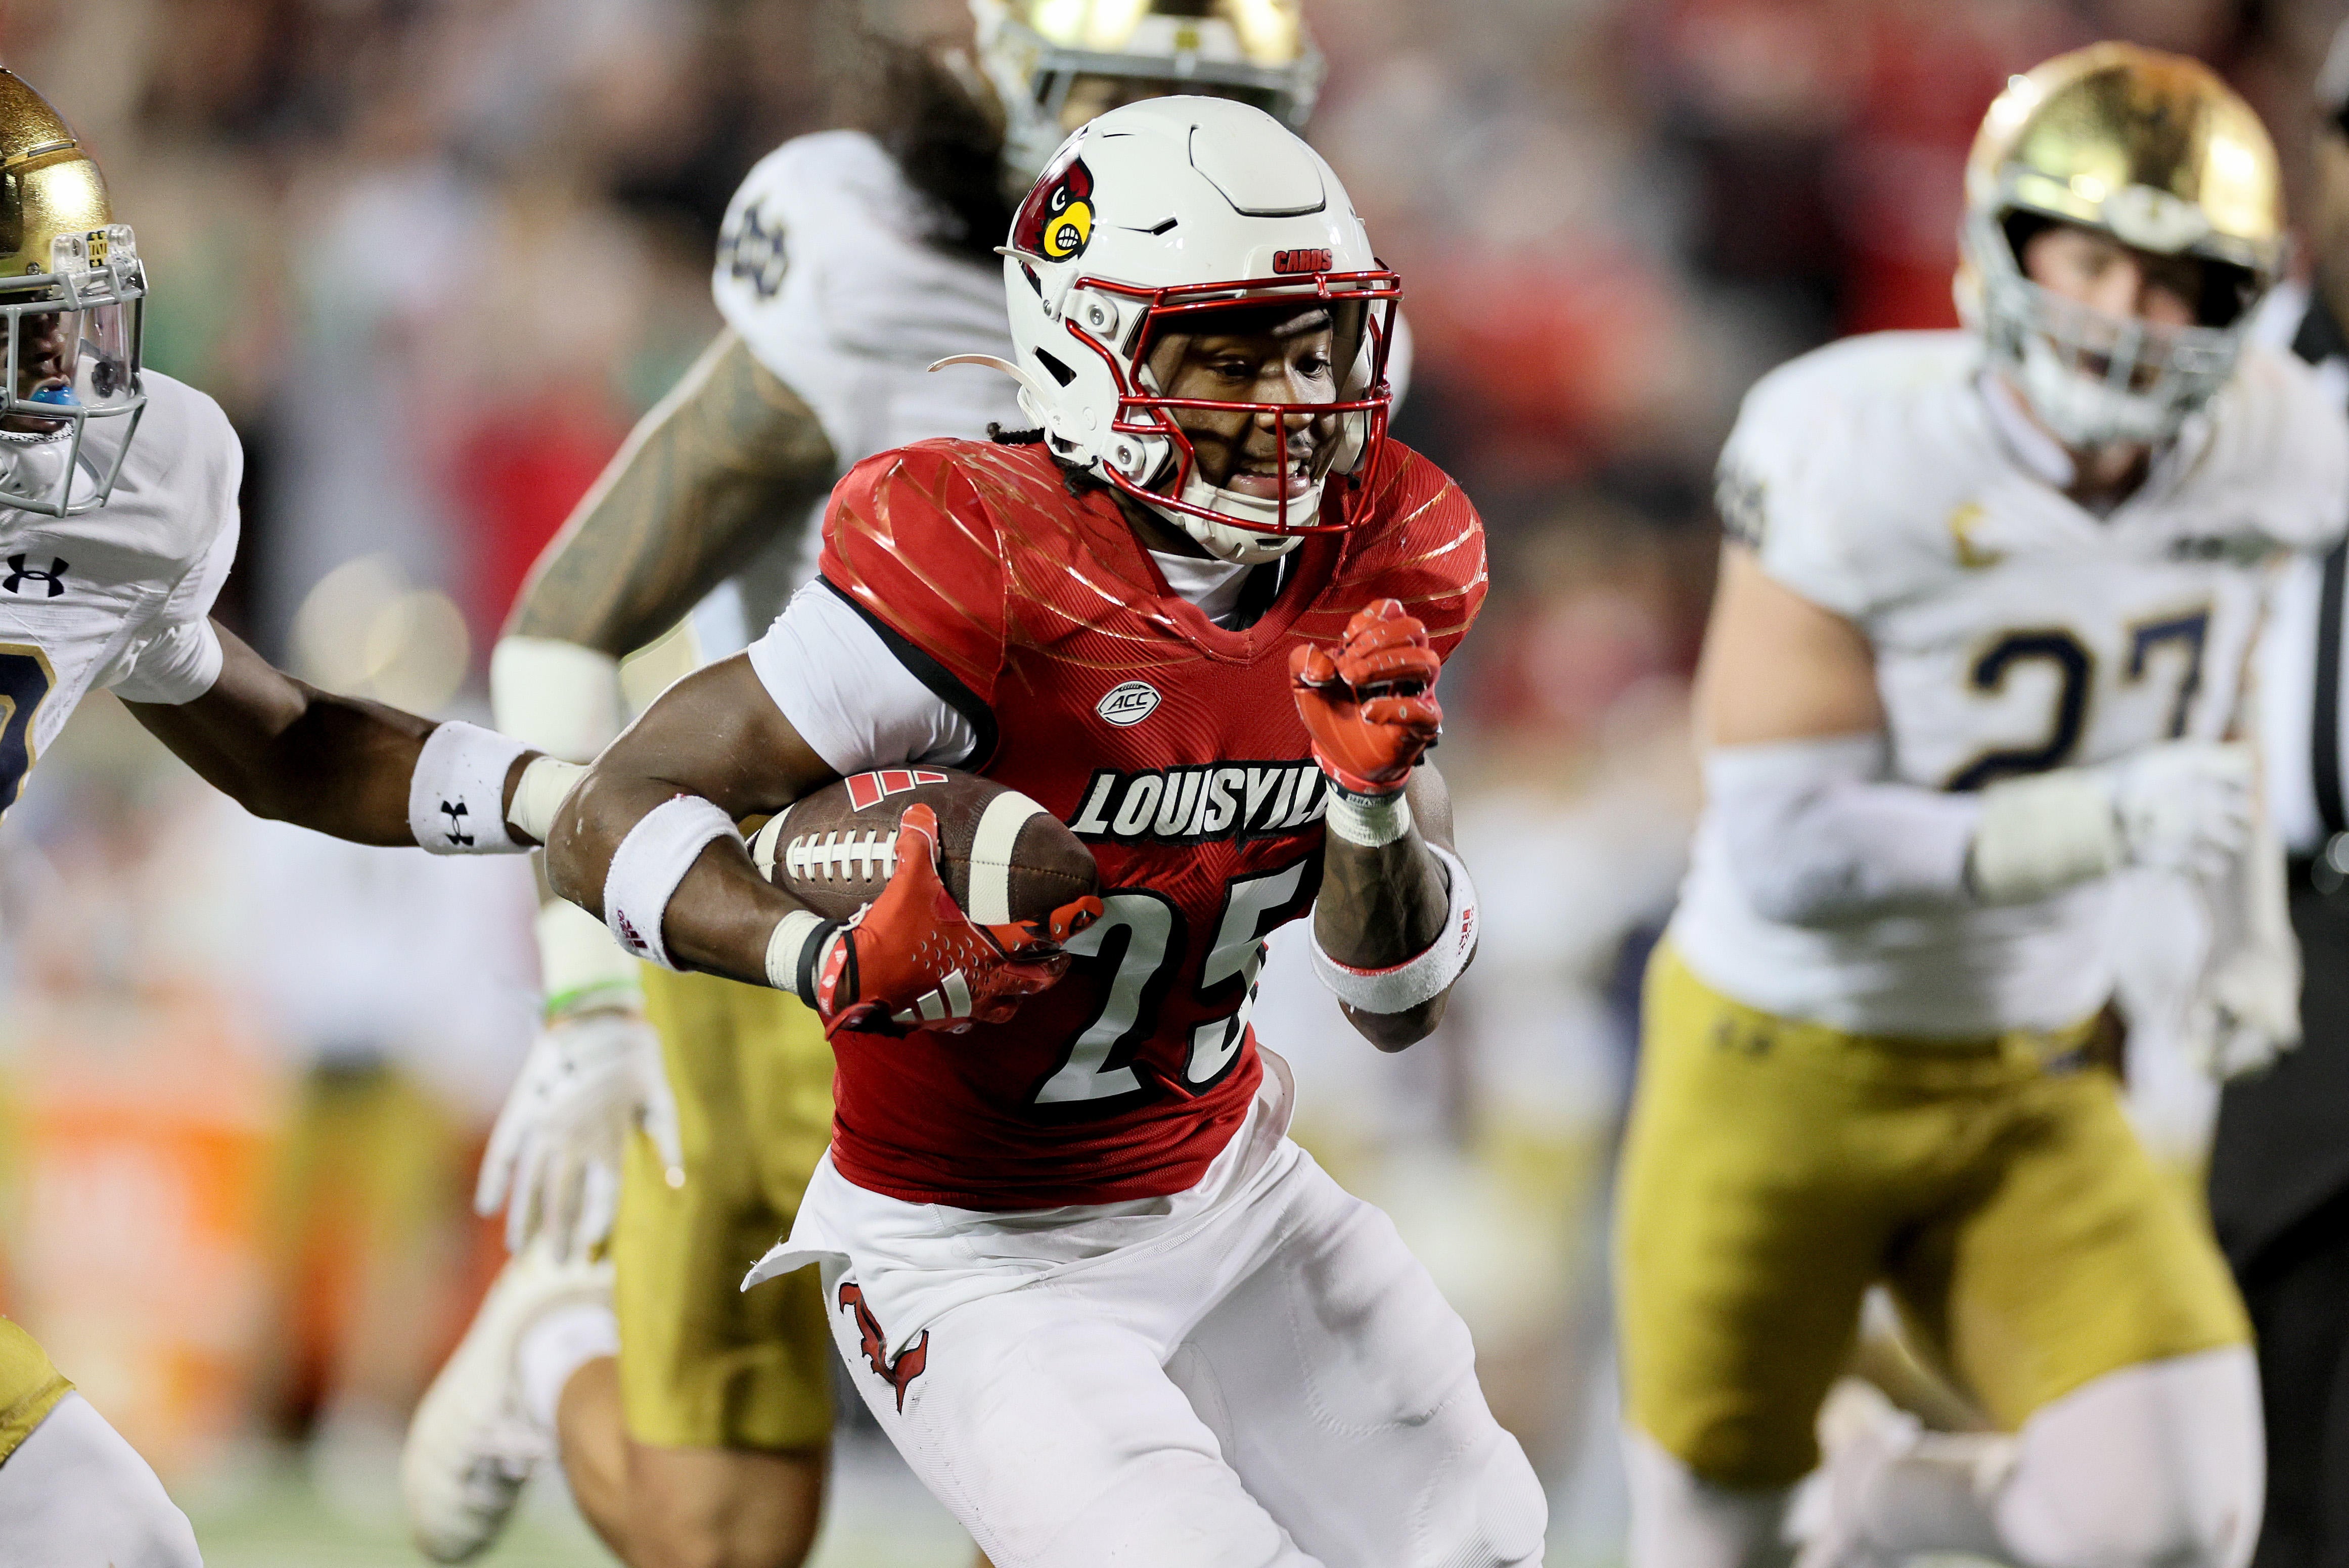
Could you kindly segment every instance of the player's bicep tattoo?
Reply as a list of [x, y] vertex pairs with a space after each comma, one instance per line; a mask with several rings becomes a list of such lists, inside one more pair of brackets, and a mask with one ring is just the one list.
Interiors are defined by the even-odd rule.
[[621, 656], [659, 637], [717, 584], [740, 570], [783, 531], [800, 529], [835, 476], [836, 458], [815, 414], [795, 392], [759, 364], [734, 333], [723, 333], [673, 393], [642, 422], [537, 564], [511, 618], [509, 632], [575, 643]]

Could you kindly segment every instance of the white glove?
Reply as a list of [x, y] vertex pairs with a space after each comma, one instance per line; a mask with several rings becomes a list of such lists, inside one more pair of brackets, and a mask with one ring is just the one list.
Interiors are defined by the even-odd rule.
[[2238, 743], [2174, 741], [2159, 743], [2103, 766], [2059, 769], [2001, 781], [1987, 788], [1969, 857], [1967, 880], [1982, 902], [1995, 904], [2031, 902], [2130, 864], [2208, 880], [2227, 876], [2244, 851], [2252, 815], [2254, 766], [2250, 748]]
[[2185, 873], [2211, 883], [2234, 875], [2251, 840], [2254, 812], [2254, 757], [2243, 743], [2178, 740], [2154, 745], [2096, 770], [2108, 783], [2124, 863]]
[[2184, 1021], [2185, 1042], [2211, 1078], [2221, 1081], [2262, 1069], [2302, 1041], [2299, 1007], [2302, 976], [2300, 948], [2290, 921], [2282, 849], [2264, 811], [2251, 827], [2251, 840], [2230, 875], [2198, 888], [2209, 903], [2210, 947]]
[[484, 1217], [505, 1206], [508, 1250], [519, 1254], [534, 1237], [543, 1236], [561, 1262], [583, 1258], [610, 1233], [625, 1140], [639, 1127], [653, 1140], [671, 1187], [683, 1185], [683, 1158], [675, 1101], [664, 1072], [658, 1035], [638, 1013], [609, 1009], [556, 1016], [541, 1028], [492, 1130], [477, 1183], [475, 1208]]

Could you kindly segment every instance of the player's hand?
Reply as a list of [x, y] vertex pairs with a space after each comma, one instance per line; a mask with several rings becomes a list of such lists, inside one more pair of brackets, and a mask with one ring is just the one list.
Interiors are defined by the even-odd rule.
[[2209, 1076], [2220, 1082], [2262, 1070], [2302, 1043], [2299, 1006], [2301, 972], [2296, 952], [2264, 947], [2240, 949], [2214, 963], [2204, 976], [2200, 990], [2188, 1007], [2184, 1028], [2188, 1047]]
[[1335, 651], [1310, 645], [1294, 649], [1290, 661], [1293, 696], [1321, 769], [1338, 786], [1358, 795], [1390, 795], [1402, 789], [1421, 757], [1441, 734], [1442, 710], [1432, 692], [1442, 667], [1423, 624], [1392, 598], [1375, 602], [1355, 614]]
[[2124, 860], [2129, 864], [2186, 873], [2209, 882], [2228, 875], [2240, 861], [2252, 830], [2254, 768], [2251, 748], [2240, 743], [2178, 740], [2149, 747], [2111, 765], [2107, 772]]
[[543, 1237], [560, 1260], [583, 1258], [610, 1233], [625, 1141], [639, 1126], [651, 1137], [673, 1186], [682, 1181], [683, 1158], [675, 1102], [662, 1066], [659, 1037], [645, 1019], [634, 1011], [605, 1009], [552, 1018], [537, 1036], [493, 1128], [477, 1182], [475, 1210], [486, 1217], [504, 1206], [508, 1249], [518, 1254], [534, 1238]]
[[964, 1029], [976, 1022], [999, 1023], [1009, 1020], [1022, 999], [1049, 987], [1064, 975], [1070, 961], [1061, 944], [1100, 916], [1102, 905], [1090, 894], [1062, 906], [1046, 923], [979, 925], [955, 903], [937, 869], [938, 820], [927, 805], [916, 805], [904, 812], [895, 843], [895, 869], [880, 896], [857, 913], [822, 955], [816, 985], [818, 1007], [828, 1034], [843, 1029], [895, 1035], [915, 1028]]
[[2209, 913], [2209, 947], [2184, 1019], [2185, 1040], [2209, 1076], [2220, 1081], [2262, 1070], [2284, 1052], [2301, 1045], [2302, 954], [2291, 920], [2283, 851], [2271, 821], [2263, 811], [2253, 821], [2248, 845], [2226, 878], [2194, 884]]

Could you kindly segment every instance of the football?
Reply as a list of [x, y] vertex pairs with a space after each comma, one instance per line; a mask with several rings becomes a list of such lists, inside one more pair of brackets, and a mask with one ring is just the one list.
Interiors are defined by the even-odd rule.
[[946, 769], [905, 768], [848, 776], [797, 801], [754, 833], [750, 846], [760, 872], [826, 918], [844, 919], [878, 896], [895, 869], [895, 841], [902, 814], [915, 803], [930, 806], [939, 820], [944, 881], [959, 905], [982, 925], [1043, 920], [1070, 900], [1098, 892], [1099, 870], [1092, 851], [1063, 824], [1027, 796], [977, 776]]

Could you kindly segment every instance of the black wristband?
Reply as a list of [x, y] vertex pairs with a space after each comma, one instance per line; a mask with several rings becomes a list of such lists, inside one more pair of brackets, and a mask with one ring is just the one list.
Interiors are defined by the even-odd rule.
[[[818, 961], [831, 937], [842, 929], [843, 922], [827, 920], [814, 930], [803, 945], [800, 958], [794, 989], [801, 1000], [812, 1010], [818, 1010], [816, 986]], [[852, 945], [848, 954], [844, 990], [853, 997], [854, 990], [854, 956]]]

